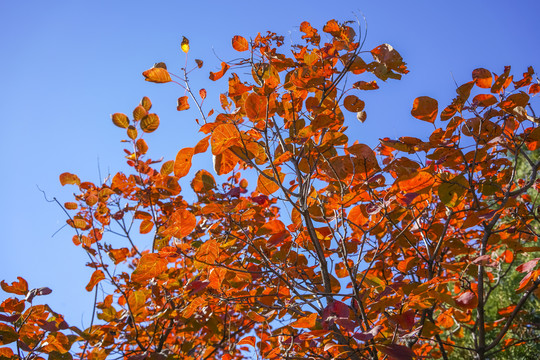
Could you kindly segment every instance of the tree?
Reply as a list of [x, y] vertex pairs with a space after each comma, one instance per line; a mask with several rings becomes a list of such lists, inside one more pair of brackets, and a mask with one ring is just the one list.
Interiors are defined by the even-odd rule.
[[[86, 329], [71, 327], [47, 305], [32, 305], [32, 298], [50, 292], [49, 288], [31, 289], [23, 278], [11, 284], [1, 281], [3, 291], [26, 298], [9, 297], [1, 304], [0, 329], [1, 355], [10, 359], [48, 355], [50, 359], [86, 358], [173, 359], [243, 359], [254, 353], [267, 359], [332, 358], [362, 359], [465, 358], [488, 359], [518, 346], [536, 346], [538, 327], [531, 301], [538, 301], [540, 278], [536, 204], [527, 192], [538, 187], [539, 160], [528, 155], [539, 147], [540, 131], [531, 103], [540, 88], [532, 67], [516, 82], [507, 66], [499, 76], [483, 68], [473, 70], [472, 81], [458, 87], [456, 99], [439, 113], [438, 101], [425, 96], [417, 97], [410, 112], [415, 118], [434, 124], [435, 130], [426, 140], [404, 136], [397, 139], [383, 138], [376, 150], [348, 139], [347, 122], [366, 119], [361, 92], [378, 89], [377, 80], [399, 79], [409, 72], [400, 54], [387, 43], [365, 52], [352, 24], [328, 21], [320, 33], [307, 22], [301, 23], [302, 43], [284, 48], [284, 38], [269, 32], [249, 40], [236, 35], [231, 44], [243, 57], [239, 60], [221, 64], [221, 71], [209, 73], [215, 82], [229, 72], [228, 91], [220, 95], [221, 111], [203, 109], [206, 90], [194, 93], [187, 75], [204, 65], [197, 59], [193, 69], [174, 75], [162, 62], [142, 73], [147, 81], [158, 83], [176, 82], [187, 94], [178, 99], [178, 111], [194, 106], [200, 111], [200, 141], [180, 150], [173, 161], [149, 160], [144, 134], [158, 130], [160, 117], [151, 112], [152, 102], [145, 96], [130, 117], [119, 112], [111, 116], [114, 125], [126, 130], [126, 159], [132, 173], [118, 173], [102, 184], [81, 181], [76, 174], [60, 174], [61, 184], [77, 186], [75, 200], [62, 205], [76, 234], [72, 242], [87, 252], [93, 272], [85, 290], [109, 289], [108, 295], [96, 302], [97, 319]], [[211, 152], [217, 180], [209, 170], [198, 170], [190, 184], [196, 199], [187, 201], [178, 180], [188, 175], [194, 156]], [[498, 289], [517, 278], [519, 282], [510, 303], [499, 304]], [[528, 163], [527, 171], [517, 171], [518, 158]], [[236, 68], [252, 72], [245, 77], [231, 71]], [[184, 39], [181, 49], [188, 55], [189, 41]]]

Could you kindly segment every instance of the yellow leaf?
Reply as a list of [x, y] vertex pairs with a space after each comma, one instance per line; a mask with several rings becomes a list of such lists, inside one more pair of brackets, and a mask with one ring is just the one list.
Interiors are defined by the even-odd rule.
[[189, 50], [190, 46], [189, 45], [189, 40], [185, 37], [183, 37], [181, 44], [181, 50], [185, 53], [187, 54]]

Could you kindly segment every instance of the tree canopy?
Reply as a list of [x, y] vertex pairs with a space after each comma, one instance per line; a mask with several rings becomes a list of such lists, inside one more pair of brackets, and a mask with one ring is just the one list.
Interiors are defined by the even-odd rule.
[[[23, 278], [0, 286], [11, 296], [0, 304], [0, 354], [5, 358], [93, 359], [245, 359], [253, 354], [266, 359], [396, 359], [468, 357], [483, 360], [517, 348], [530, 349], [539, 345], [538, 315], [531, 304], [538, 301], [540, 281], [537, 202], [540, 131], [533, 104], [540, 85], [533, 67], [514, 79], [509, 65], [497, 73], [481, 68], [473, 70], [470, 81], [456, 88], [456, 96], [450, 105], [440, 107], [436, 99], [422, 95], [414, 100], [410, 114], [416, 119], [433, 124], [434, 131], [424, 139], [409, 137], [383, 138], [375, 149], [355, 141], [347, 126], [353, 121], [369, 121], [362, 93], [378, 89], [380, 81], [398, 80], [409, 72], [399, 52], [387, 43], [366, 51], [356, 23], [329, 20], [319, 32], [307, 22], [300, 24], [301, 43], [287, 46], [283, 36], [270, 32], [248, 39], [236, 35], [231, 41], [240, 58], [221, 63], [221, 70], [208, 75], [218, 85], [228, 80], [226, 91], [219, 95], [221, 109], [206, 109], [207, 90], [196, 91], [187, 76], [193, 71], [203, 71], [203, 60], [189, 58], [189, 40], [184, 37], [180, 46], [188, 64], [177, 73], [160, 62], [142, 73], [146, 82], [179, 84], [183, 95], [178, 98], [177, 111], [197, 107], [200, 138], [178, 151], [175, 160], [150, 159], [145, 134], [159, 131], [160, 119], [145, 96], [130, 115], [114, 113], [111, 121], [124, 132], [125, 156], [131, 172], [119, 172], [97, 185], [68, 172], [60, 175], [60, 183], [76, 188], [74, 199], [61, 205], [74, 232], [73, 243], [87, 253], [93, 273], [85, 290], [96, 292], [95, 317], [86, 329], [71, 326], [48, 305], [32, 305], [34, 298], [51, 292], [49, 288], [31, 289]], [[198, 157], [212, 156], [213, 168], [196, 171], [187, 190], [180, 187]], [[103, 299], [97, 297], [100, 286], [108, 293]]]

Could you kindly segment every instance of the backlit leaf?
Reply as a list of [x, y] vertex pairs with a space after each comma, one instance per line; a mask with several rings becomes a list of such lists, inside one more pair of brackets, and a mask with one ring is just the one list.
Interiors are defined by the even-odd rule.
[[174, 173], [176, 177], [181, 178], [188, 174], [192, 164], [192, 158], [194, 154], [194, 149], [190, 147], [179, 150], [177, 154], [175, 159], [174, 166]]
[[210, 80], [215, 81], [219, 79], [226, 73], [230, 66], [227, 63], [223, 62], [221, 64], [221, 69], [219, 72], [213, 73], [215, 72], [210, 72], [210, 77], [209, 75]]
[[239, 144], [240, 140], [240, 135], [236, 127], [232, 124], [220, 124], [213, 130], [211, 138], [211, 142], [212, 154], [216, 155], [220, 154], [232, 146]]
[[78, 176], [74, 174], [69, 173], [65, 172], [67, 173], [63, 173], [59, 176], [60, 182], [62, 185], [63, 186], [67, 184], [79, 185], [82, 183], [81, 182]]
[[206, 98], [207, 94], [206, 90], [204, 89], [200, 89], [199, 92], [199, 94], [202, 100], [204, 100]]
[[18, 281], [14, 281], [11, 285], [8, 285], [3, 279], [0, 283], [2, 290], [8, 293], [10, 293], [20, 295], [26, 295], [28, 291], [28, 284], [24, 278], [20, 277], [18, 277]]
[[185, 237], [189, 235], [194, 230], [197, 223], [196, 217], [189, 211], [185, 209], [179, 209], [173, 213], [170, 219], [172, 224], [171, 228], [173, 236], [180, 239]]
[[158, 115], [152, 113], [143, 117], [140, 124], [141, 128], [143, 132], [150, 133], [154, 131], [159, 127], [159, 123], [160, 123]]
[[137, 130], [133, 125], [129, 125], [127, 129], [127, 134], [130, 139], [135, 140], [137, 138], [138, 134]]
[[189, 44], [189, 40], [185, 37], [183, 35], [183, 38], [181, 42], [181, 50], [185, 53], [187, 54], [190, 48]]
[[457, 306], [467, 309], [475, 309], [478, 305], [478, 298], [476, 294], [474, 292], [470, 291], [465, 291], [454, 299]]
[[142, 255], [140, 259], [136, 268], [131, 275], [131, 281], [140, 283], [153, 278], [157, 277], [161, 274], [166, 271], [167, 267], [167, 260], [159, 257], [159, 254], [155, 253], [147, 253]]
[[433, 175], [426, 171], [416, 172], [418, 173], [407, 174], [399, 177], [396, 181], [399, 189], [404, 192], [407, 193], [419, 192], [433, 185], [435, 181]]
[[472, 71], [472, 77], [478, 87], [487, 89], [491, 88], [493, 79], [493, 77], [490, 71], [486, 69], [482, 68], [478, 68]]
[[250, 93], [246, 99], [245, 104], [245, 109], [246, 113], [250, 120], [261, 120], [266, 118], [267, 106], [267, 100], [265, 97], [258, 95], [254, 93]]
[[348, 95], [344, 100], [344, 107], [349, 111], [357, 113], [363, 110], [365, 106], [364, 102], [354, 95]]
[[437, 100], [431, 98], [426, 96], [422, 96], [415, 99], [413, 103], [413, 107], [411, 111], [411, 115], [418, 119], [432, 123], [434, 122], [437, 116], [438, 110], [438, 104]]
[[145, 71], [142, 73], [145, 78], [146, 81], [157, 83], [166, 83], [171, 81], [171, 78], [167, 70], [159, 67], [155, 67]]
[[353, 88], [363, 90], [374, 90], [379, 89], [379, 86], [378, 86], [376, 81], [372, 81], [368, 82], [364, 81], [359, 81], [354, 84], [353, 83]]
[[298, 328], [311, 328], [315, 326], [318, 315], [315, 313], [313, 313], [307, 316], [303, 317], [302, 317], [290, 324], [291, 327]]
[[112, 115], [111, 116], [112, 120], [114, 124], [115, 125], [121, 128], [127, 128], [129, 125], [129, 121], [128, 117], [124, 114], [120, 113], [116, 113]]
[[172, 160], [170, 160], [166, 162], [161, 166], [160, 173], [163, 175], [168, 175], [172, 173], [174, 169], [174, 161]]
[[540, 258], [536, 258], [520, 265], [516, 268], [516, 271], [523, 273], [527, 273], [531, 271], [535, 268], [537, 264], [540, 260]]
[[186, 110], [190, 108], [188, 101], [188, 96], [181, 96], [183, 97], [179, 97], [177, 101], [177, 110], [180, 111]]
[[244, 37], [236, 35], [236, 36], [233, 37], [232, 41], [232, 45], [235, 50], [241, 52], [245, 51], [249, 49], [249, 45], [247, 41]]
[[139, 231], [141, 234], [145, 234], [150, 232], [153, 228], [154, 227], [154, 223], [150, 220], [143, 220], [140, 225]]
[[140, 104], [146, 111], [149, 111], [151, 109], [152, 105], [151, 101], [148, 97], [144, 96], [141, 101]]
[[[274, 176], [274, 173], [272, 169], [267, 169], [263, 171], [264, 175], [260, 174], [258, 177], [257, 186], [257, 191], [265, 195], [270, 195], [277, 191], [280, 187], [278, 183], [273, 180]], [[284, 175], [279, 173], [282, 182]]]
[[478, 94], [480, 95], [476, 95], [473, 99], [473, 103], [479, 104], [479, 105], [483, 107], [487, 107], [493, 105], [497, 103], [497, 99], [491, 94]]
[[209, 191], [215, 188], [216, 184], [214, 179], [212, 175], [207, 171], [203, 169], [198, 171], [192, 181], [191, 185], [194, 191], [200, 193]]
[[89, 282], [85, 287], [88, 292], [92, 291], [95, 286], [102, 280], [105, 279], [105, 276], [102, 270], [98, 269], [94, 271]]
[[3, 323], [0, 323], [0, 345], [4, 345], [9, 344], [17, 340], [19, 336], [18, 334], [13, 327]]

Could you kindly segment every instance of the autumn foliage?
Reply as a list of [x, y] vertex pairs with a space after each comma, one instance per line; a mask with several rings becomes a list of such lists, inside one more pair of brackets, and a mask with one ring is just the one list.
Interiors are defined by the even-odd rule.
[[[74, 232], [73, 243], [88, 254], [93, 273], [85, 290], [95, 292], [100, 285], [109, 294], [96, 302], [97, 317], [85, 330], [72, 326], [46, 305], [32, 305], [32, 298], [50, 292], [49, 288], [30, 289], [24, 278], [1, 286], [11, 296], [2, 302], [0, 312], [0, 356], [8, 358], [97, 359], [244, 359], [257, 352], [264, 359], [448, 359], [460, 350], [464, 358], [485, 359], [512, 346], [526, 346], [527, 331], [536, 326], [526, 310], [528, 301], [539, 296], [540, 281], [537, 206], [531, 193], [539, 189], [538, 174], [539, 163], [532, 155], [540, 147], [540, 128], [531, 103], [540, 88], [532, 67], [516, 80], [507, 66], [499, 75], [485, 69], [473, 70], [471, 81], [458, 87], [455, 99], [445, 108], [426, 95], [415, 99], [410, 112], [414, 118], [434, 124], [434, 131], [424, 139], [403, 136], [397, 139], [383, 138], [375, 149], [349, 138], [348, 125], [367, 119], [362, 93], [380, 88], [378, 81], [397, 80], [409, 72], [400, 54], [387, 43], [366, 52], [352, 22], [341, 24], [331, 19], [320, 32], [304, 21], [298, 45], [284, 46], [284, 38], [271, 32], [249, 39], [235, 35], [231, 45], [243, 59], [223, 64], [209, 78], [227, 87], [219, 97], [221, 109], [205, 109], [206, 90], [192, 91], [186, 75], [204, 66], [201, 60], [175, 74], [162, 63], [142, 73], [147, 81], [157, 83], [175, 82], [181, 87], [177, 110], [199, 109], [200, 138], [179, 151], [174, 159], [163, 161], [148, 158], [145, 134], [159, 130], [160, 119], [145, 96], [130, 116], [120, 113], [112, 114], [113, 124], [122, 129], [130, 173], [118, 173], [102, 184], [89, 183], [70, 173], [60, 174], [60, 182], [78, 189], [74, 200], [63, 204]], [[510, 273], [521, 272], [517, 303], [494, 303], [492, 295]], [[189, 175], [195, 157], [212, 156], [214, 169], [198, 170], [189, 183], [181, 179]], [[524, 176], [517, 172], [518, 159], [527, 165]], [[189, 41], [183, 38], [181, 50], [189, 57]]]

